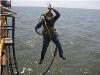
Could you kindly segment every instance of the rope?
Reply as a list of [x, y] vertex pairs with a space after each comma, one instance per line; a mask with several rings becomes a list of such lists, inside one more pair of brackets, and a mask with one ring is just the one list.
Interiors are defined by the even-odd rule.
[[[46, 70], [44, 71], [42, 75], [45, 75], [51, 67], [54, 60], [55, 60], [56, 65], [57, 67], [57, 64], [55, 58], [57, 54], [57, 47], [55, 47], [54, 55], [52, 52], [52, 46], [51, 48], [51, 54], [53, 57], [50, 64]], [[48, 27], [47, 28], [46, 20], [45, 22], [45, 26], [49, 34], [50, 38], [51, 39], [52, 39], [50, 31]], [[24, 23], [20, 18], [16, 17], [20, 22], [21, 20], [21, 23]], [[40, 18], [39, 21], [41, 18], [40, 16]], [[58, 67], [56, 68], [58, 69]], [[49, 4], [50, 4], [50, 3], [49, 2]], [[27, 29], [28, 29], [28, 28], [27, 27]], [[59, 70], [57, 70], [57, 71], [58, 71]]]
[[[29, 29], [31, 28], [22, 27], [17, 27], [15, 28], [20, 28], [20, 30], [24, 30], [29, 32], [33, 32], [33, 31]], [[25, 24], [26, 21], [22, 21], [20, 18], [16, 17], [16, 19], [20, 21], [20, 23]], [[35, 20], [38, 19], [37, 17]], [[35, 23], [34, 21], [33, 25]], [[28, 29], [30, 30], [27, 30]]]
[[11, 74], [15, 74], [14, 73], [12, 65], [11, 57], [10, 46], [8, 46], [8, 50], [9, 58], [8, 56], [9, 62], [9, 66], [11, 73]]
[[[56, 47], [54, 52], [54, 56], [51, 52], [51, 54], [53, 57], [53, 58], [50, 64], [46, 70], [44, 71], [42, 75], [45, 75], [51, 67], [52, 64], [54, 60], [57, 53], [57, 47]], [[48, 27], [47, 28], [46, 20], [45, 22], [45, 26], [49, 34], [51, 40], [52, 39], [50, 31]], [[24, 23], [20, 18], [16, 17], [21, 23]], [[40, 18], [39, 21], [41, 18], [40, 16]], [[41, 14], [41, 16], [42, 16], [42, 15]], [[40, 34], [40, 33], [39, 32], [39, 34]], [[41, 35], [42, 35], [42, 34], [41, 33]], [[51, 46], [51, 48], [52, 48], [52, 47]], [[52, 49], [51, 50], [52, 52]]]
[[[52, 64], [55, 59], [56, 67], [57, 65], [55, 58], [57, 53], [57, 47], [55, 47], [54, 56], [52, 53], [52, 46], [51, 49], [51, 54], [53, 57], [53, 58], [50, 64], [46, 70], [44, 71], [42, 75], [45, 75], [51, 67]], [[45, 26], [49, 34], [50, 38], [51, 39], [52, 39], [50, 31], [48, 27], [47, 28], [46, 19], [45, 21]], [[57, 68], [58, 68], [58, 67], [57, 66]]]
[[56, 47], [54, 52], [54, 56], [50, 64], [46, 70], [47, 71], [43, 71], [45, 72], [41, 75], [45, 75], [47, 73], [51, 66], [54, 60], [57, 53], [57, 47]]

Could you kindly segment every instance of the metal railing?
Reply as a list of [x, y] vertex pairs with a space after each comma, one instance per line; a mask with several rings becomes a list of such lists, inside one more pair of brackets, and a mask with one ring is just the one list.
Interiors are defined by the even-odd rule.
[[[19, 75], [19, 73], [17, 63], [15, 52], [15, 40], [14, 42], [15, 36], [15, 17], [13, 15], [9, 14], [1, 14], [0, 17], [1, 17], [0, 22], [1, 20], [0, 30], [0, 34], [1, 32], [0, 37], [0, 43], [3, 39], [4, 41], [3, 40], [4, 43], [5, 44], [0, 46], [3, 47], [1, 50], [1, 62], [3, 61], [6, 60], [7, 61], [5, 65], [4, 65], [1, 63], [0, 68], [1, 66], [1, 75]], [[9, 42], [5, 42], [5, 38], [6, 39], [9, 38], [11, 38], [12, 42], [11, 44], [9, 41], [8, 39], [7, 41]], [[8, 18], [10, 18], [10, 20], [11, 24], [9, 26], [8, 22]], [[2, 55], [5, 55], [6, 59], [3, 58], [2, 57]], [[3, 60], [2, 59], [3, 59], [5, 60]]]

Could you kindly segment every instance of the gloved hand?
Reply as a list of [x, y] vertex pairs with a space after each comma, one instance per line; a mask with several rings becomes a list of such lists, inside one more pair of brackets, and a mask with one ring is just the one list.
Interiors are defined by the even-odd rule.
[[40, 35], [43, 35], [36, 30], [39, 28], [35, 27], [35, 31]]

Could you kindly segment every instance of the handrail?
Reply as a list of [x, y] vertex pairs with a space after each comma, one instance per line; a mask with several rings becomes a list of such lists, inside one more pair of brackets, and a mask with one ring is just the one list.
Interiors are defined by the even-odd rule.
[[14, 14], [10, 14], [6, 13], [8, 14], [0, 14], [0, 16], [4, 16], [11, 17], [15, 17]]

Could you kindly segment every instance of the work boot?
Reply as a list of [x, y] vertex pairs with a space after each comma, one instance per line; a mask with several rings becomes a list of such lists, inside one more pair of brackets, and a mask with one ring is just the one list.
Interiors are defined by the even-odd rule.
[[65, 60], [67, 59], [63, 56], [59, 56], [64, 60]]
[[40, 59], [39, 64], [42, 64], [43, 59]]

